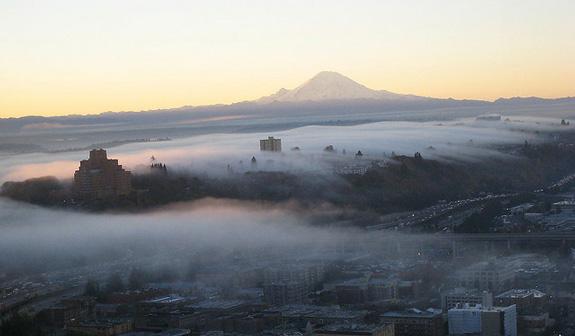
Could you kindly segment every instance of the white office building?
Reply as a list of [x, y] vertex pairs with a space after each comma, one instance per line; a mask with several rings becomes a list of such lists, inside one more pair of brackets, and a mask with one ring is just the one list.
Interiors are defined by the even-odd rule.
[[517, 319], [516, 306], [512, 305], [507, 307], [483, 307], [480, 305], [474, 305], [464, 304], [451, 309], [448, 312], [449, 336], [468, 336], [472, 335], [487, 336], [517, 336]]
[[264, 139], [260, 140], [260, 150], [263, 151], [281, 152], [282, 150], [281, 139], [277, 139], [273, 137], [268, 137], [268, 139]]

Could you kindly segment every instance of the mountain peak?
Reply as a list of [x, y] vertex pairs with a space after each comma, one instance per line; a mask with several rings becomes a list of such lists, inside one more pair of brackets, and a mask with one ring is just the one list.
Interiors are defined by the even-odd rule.
[[281, 89], [273, 95], [264, 97], [257, 101], [261, 103], [282, 102], [330, 101], [366, 99], [375, 100], [402, 100], [408, 98], [413, 99], [413, 96], [402, 95], [384, 91], [373, 90], [337, 72], [329, 71], [322, 71], [301, 85], [292, 90]]
[[318, 73], [317, 74], [309, 80], [326, 80], [324, 79], [332, 80], [336, 80], [341, 79], [352, 80], [347, 77], [337, 72], [333, 71], [322, 71]]

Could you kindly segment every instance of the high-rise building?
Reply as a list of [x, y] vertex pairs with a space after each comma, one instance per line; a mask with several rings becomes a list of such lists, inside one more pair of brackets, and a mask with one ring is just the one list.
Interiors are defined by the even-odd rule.
[[517, 336], [517, 314], [515, 305], [504, 307], [483, 307], [480, 305], [474, 305], [464, 304], [448, 310], [448, 316], [449, 336], [477, 335], [484, 336]]
[[268, 139], [266, 139], [260, 140], [260, 150], [263, 151], [281, 152], [282, 149], [281, 144], [281, 139], [276, 139], [273, 137], [268, 137]]
[[89, 160], [81, 160], [79, 169], [75, 171], [74, 178], [74, 188], [77, 194], [84, 197], [97, 198], [104, 198], [122, 196], [131, 193], [131, 173], [123, 169], [116, 159], [108, 159], [106, 151], [102, 149], [95, 149], [90, 151]]

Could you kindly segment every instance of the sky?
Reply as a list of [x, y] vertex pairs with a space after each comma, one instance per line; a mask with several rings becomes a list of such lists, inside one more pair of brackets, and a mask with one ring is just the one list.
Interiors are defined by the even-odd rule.
[[428, 96], [494, 100], [499, 97], [524, 96], [558, 97], [575, 95], [575, 0], [467, 0], [348, 1], [278, 0], [212, 0], [208, 1], [180, 0], [109, 0], [89, 1], [67, 0], [0, 0], [0, 117], [43, 115], [89, 114], [110, 111], [133, 111], [184, 106], [240, 102], [271, 94], [283, 87], [292, 89], [322, 70], [337, 71], [371, 88]]

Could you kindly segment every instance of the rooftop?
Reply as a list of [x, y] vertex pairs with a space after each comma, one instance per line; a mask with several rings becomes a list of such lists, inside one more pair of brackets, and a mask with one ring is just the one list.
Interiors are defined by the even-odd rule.
[[284, 306], [271, 308], [265, 311], [270, 312], [278, 312], [287, 317], [297, 317], [301, 316], [312, 317], [328, 317], [333, 318], [354, 319], [361, 318], [366, 315], [366, 311], [356, 310], [344, 310], [336, 306], [325, 306], [303, 305], [286, 305]]
[[142, 331], [137, 331], [120, 334], [123, 336], [183, 336], [190, 335], [191, 331], [188, 329], [168, 329], [157, 333], [158, 332]]
[[192, 308], [200, 310], [226, 310], [236, 308], [242, 306], [244, 302], [240, 300], [206, 300], [190, 306]]
[[100, 320], [90, 320], [80, 321], [73, 324], [72, 326], [89, 327], [95, 328], [110, 327], [131, 322], [131, 320], [127, 319], [102, 319]]
[[401, 318], [406, 317], [429, 318], [435, 318], [441, 315], [441, 310], [430, 308], [426, 310], [420, 310], [415, 308], [411, 308], [403, 311], [395, 311], [387, 312], [382, 315], [384, 317], [396, 317]]
[[444, 295], [467, 295], [467, 296], [471, 295], [478, 296], [489, 292], [474, 288], [469, 288], [457, 287], [443, 292]]
[[534, 289], [512, 289], [508, 291], [507, 291], [496, 296], [496, 298], [525, 298], [531, 296], [535, 297], [536, 298], [540, 298], [546, 296], [546, 294], [538, 290]]
[[486, 312], [486, 311], [495, 312], [501, 311], [505, 311], [511, 307], [515, 307], [515, 305], [511, 305], [506, 307], [499, 307], [495, 306], [487, 307], [483, 306], [480, 304], [470, 304], [466, 303], [464, 304], [460, 304], [456, 307], [449, 310], [450, 312], [453, 311], [465, 311], [474, 310]]
[[165, 296], [157, 298], [151, 299], [144, 302], [148, 303], [165, 304], [167, 304], [177, 303], [185, 301], [185, 298], [182, 297], [177, 295], [167, 295], [169, 296]]
[[353, 333], [359, 335], [363, 334], [368, 335], [372, 335], [374, 331], [376, 331], [389, 324], [381, 324], [379, 325], [367, 324], [345, 323], [343, 324], [337, 324], [322, 326], [316, 329], [315, 332], [322, 333], [345, 334]]

